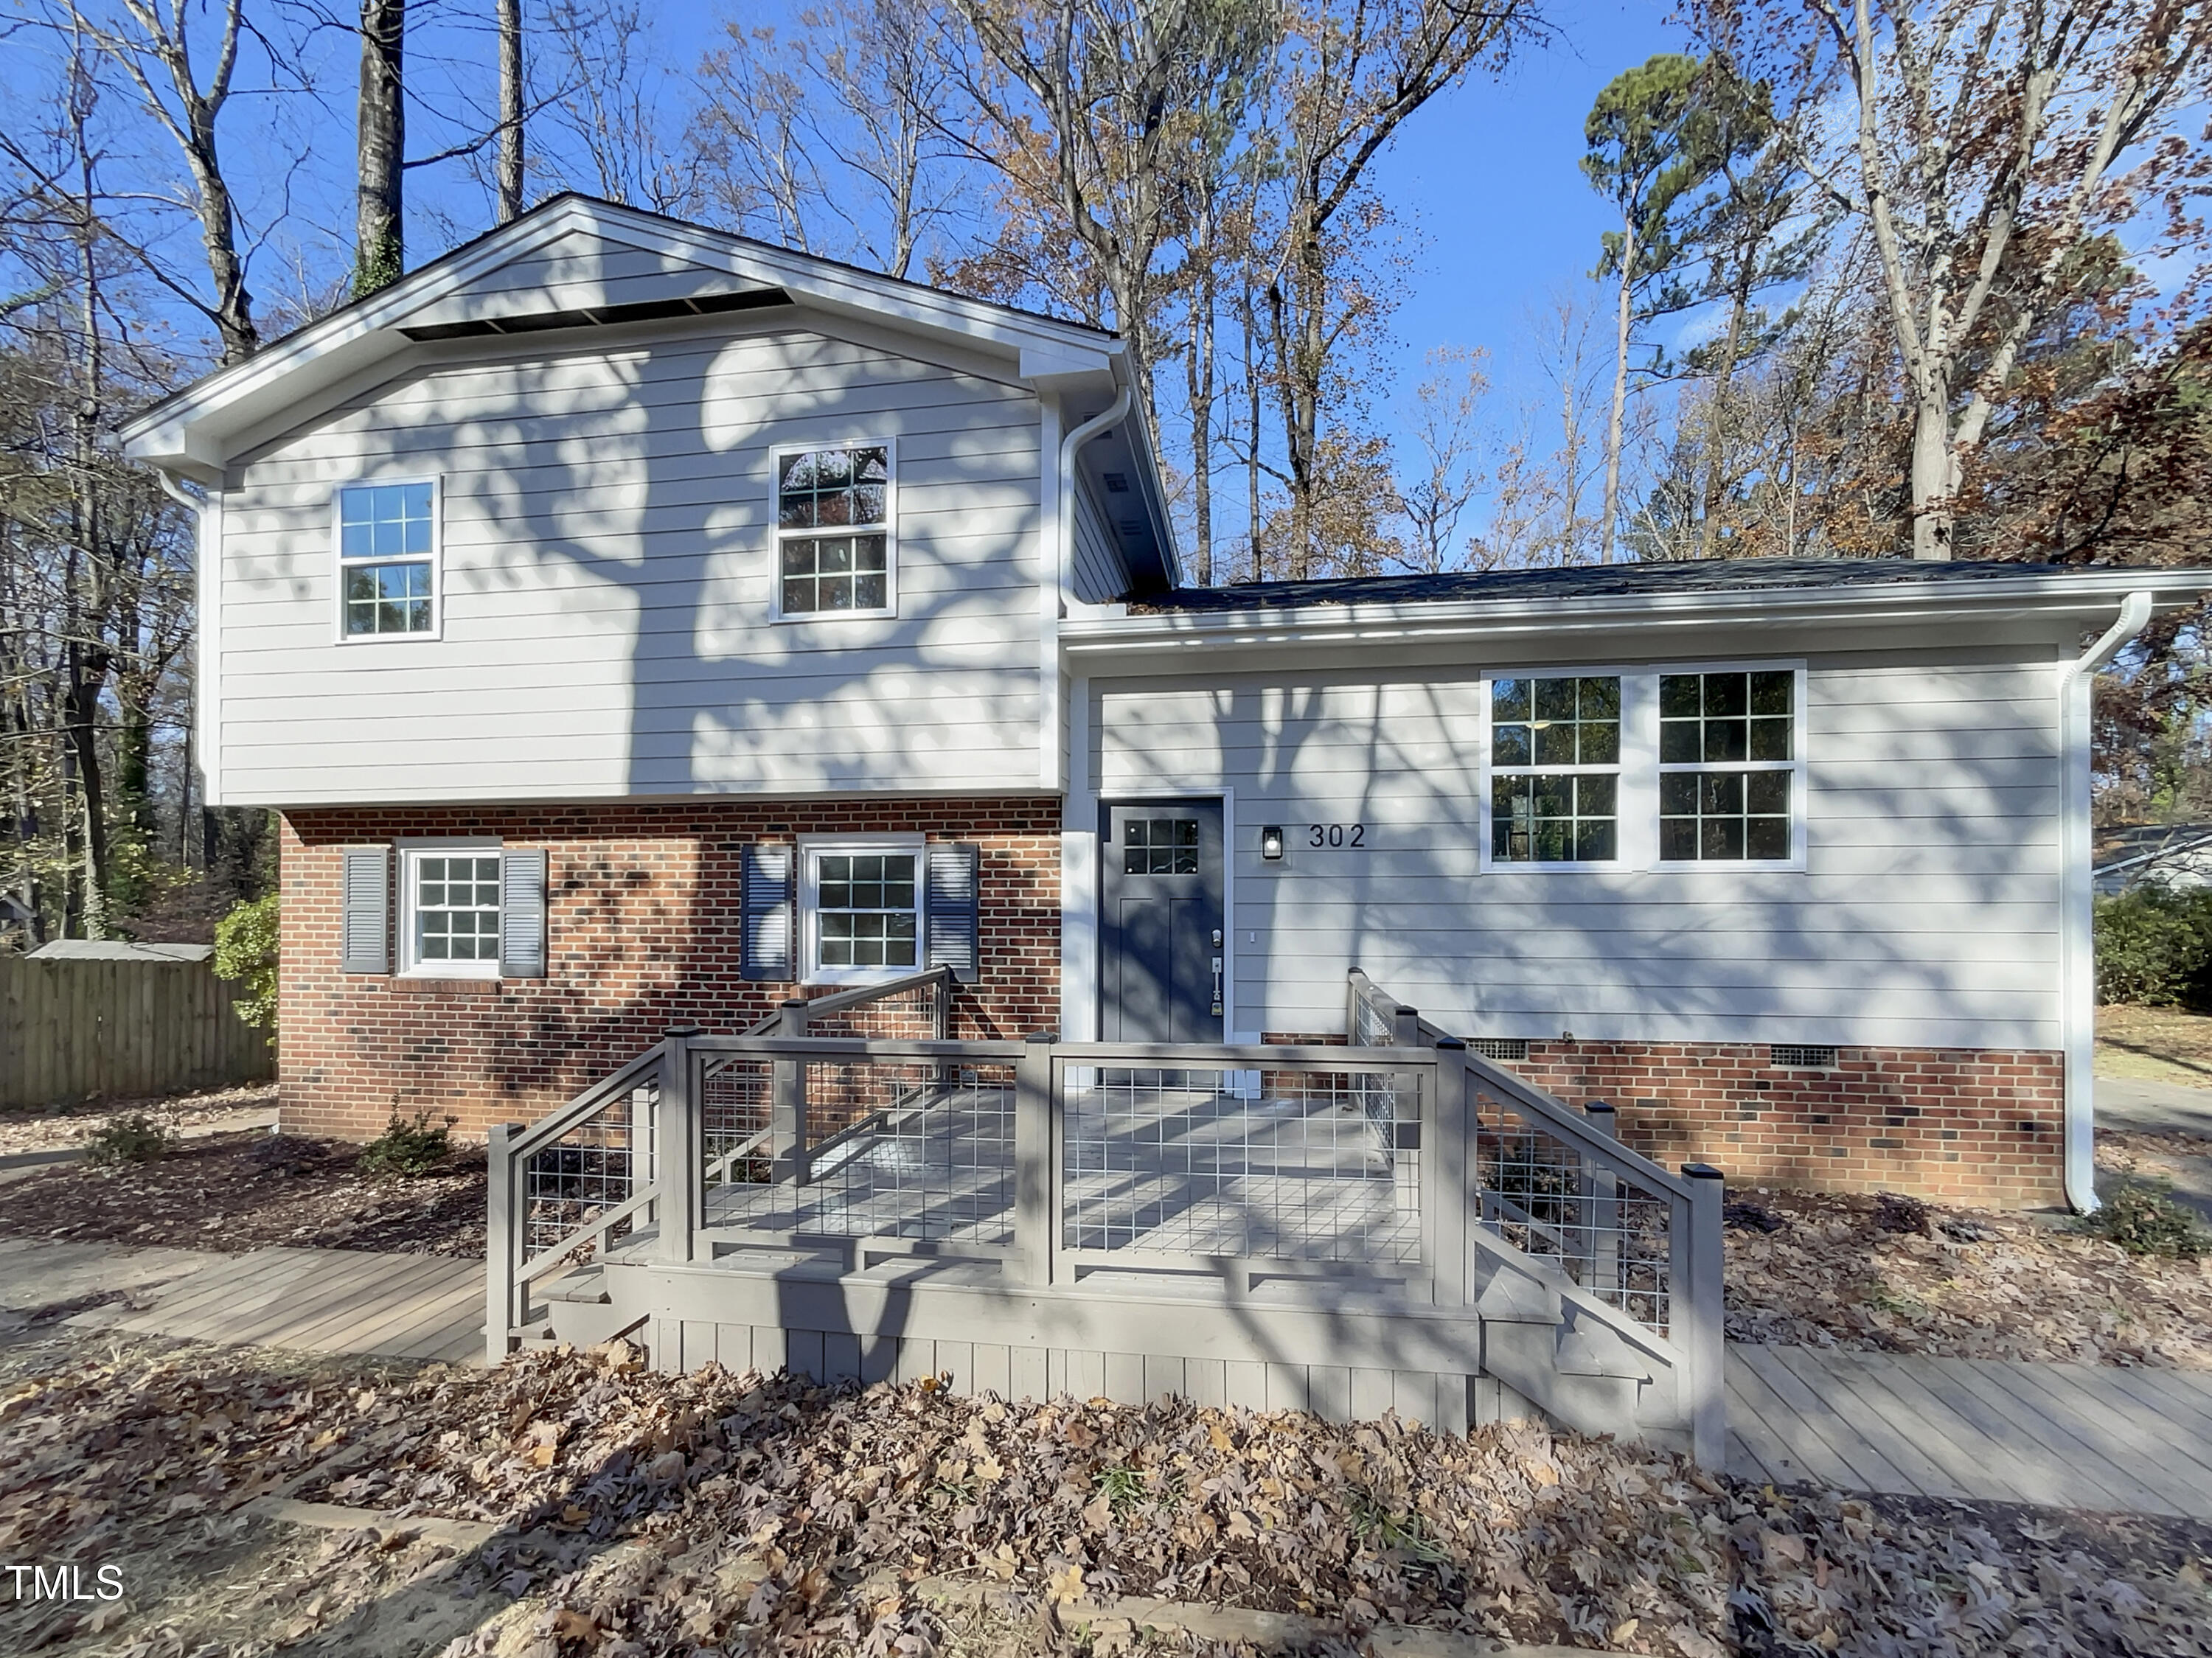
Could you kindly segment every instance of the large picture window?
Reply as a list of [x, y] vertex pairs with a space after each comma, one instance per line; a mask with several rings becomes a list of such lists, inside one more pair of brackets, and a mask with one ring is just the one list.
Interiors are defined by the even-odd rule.
[[783, 616], [887, 613], [892, 609], [891, 452], [886, 444], [786, 452], [776, 457], [778, 610]]
[[1793, 858], [1793, 795], [1797, 785], [1796, 674], [1790, 669], [1664, 674], [1659, 676], [1660, 856], [1662, 862], [1784, 862]]
[[809, 980], [818, 982], [864, 980], [914, 971], [921, 963], [922, 949], [921, 854], [919, 847], [863, 844], [811, 846], [806, 850], [804, 888]]
[[1500, 678], [1491, 683], [1491, 855], [1493, 862], [1510, 864], [1612, 863], [1619, 859], [1621, 736], [1621, 682], [1618, 675]]
[[342, 635], [348, 640], [434, 635], [437, 628], [435, 485], [426, 481], [348, 485], [337, 491], [337, 514]]
[[500, 970], [501, 903], [501, 853], [495, 845], [478, 847], [410, 849], [404, 853], [402, 864], [403, 928], [403, 971], [432, 976], [497, 977]]

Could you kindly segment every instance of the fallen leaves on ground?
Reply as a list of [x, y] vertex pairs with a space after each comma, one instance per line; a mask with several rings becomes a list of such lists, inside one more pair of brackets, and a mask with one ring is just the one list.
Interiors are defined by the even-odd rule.
[[372, 1178], [354, 1171], [359, 1147], [347, 1142], [270, 1134], [265, 1130], [187, 1141], [153, 1161], [103, 1171], [64, 1164], [9, 1184], [0, 1205], [0, 1234], [76, 1242], [93, 1242], [243, 1252], [276, 1244], [481, 1257], [483, 1250], [487, 1183], [482, 1148], [459, 1150], [449, 1167], [410, 1179]]
[[[784, 1652], [953, 1654], [963, 1639], [916, 1585], [942, 1574], [998, 1586], [1042, 1651], [1073, 1649], [1057, 1630], [1094, 1599], [1136, 1594], [1300, 1612], [1352, 1631], [1401, 1620], [1495, 1637], [1716, 1658], [1727, 1652], [1950, 1655], [2212, 1653], [2212, 1606], [2203, 1593], [2212, 1527], [1763, 1489], [1699, 1473], [1676, 1457], [1514, 1422], [1451, 1439], [1396, 1420], [1339, 1426], [1294, 1413], [961, 1397], [938, 1378], [855, 1390], [708, 1369], [680, 1377], [648, 1372], [629, 1347], [528, 1354], [494, 1370], [387, 1368], [197, 1348], [100, 1350], [78, 1338], [0, 1394], [0, 1558], [129, 1558], [143, 1540], [221, 1533], [267, 1492], [390, 1510], [393, 1521], [271, 1574], [264, 1607], [223, 1650], [259, 1654], [289, 1641], [365, 1654], [378, 1605], [423, 1580], [474, 1611], [445, 1650], [534, 1658]], [[95, 1639], [76, 1610], [0, 1608], [0, 1645], [27, 1651], [26, 1634], [144, 1658], [171, 1658], [200, 1637], [188, 1618], [145, 1602]], [[409, 1515], [489, 1519], [502, 1530], [465, 1558], [408, 1539]]]
[[275, 1108], [278, 1093], [273, 1083], [186, 1095], [88, 1101], [33, 1111], [0, 1111], [0, 1156], [75, 1147], [115, 1121], [143, 1113], [172, 1132], [206, 1125], [243, 1111]]
[[[1735, 1339], [1957, 1357], [2212, 1369], [2212, 1260], [2130, 1255], [2115, 1244], [2074, 1230], [2054, 1218], [1913, 1203], [1925, 1216], [1923, 1231], [1895, 1198], [1761, 1191], [1731, 1193], [1726, 1245], [1727, 1335]], [[2100, 1167], [2148, 1172], [2163, 1141], [2201, 1150], [2206, 1143], [2176, 1136], [2099, 1135]]]

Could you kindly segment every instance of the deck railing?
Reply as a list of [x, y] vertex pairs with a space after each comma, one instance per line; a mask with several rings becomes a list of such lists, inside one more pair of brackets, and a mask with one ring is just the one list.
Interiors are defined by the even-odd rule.
[[530, 1327], [530, 1288], [558, 1266], [595, 1255], [681, 1267], [809, 1260], [812, 1269], [854, 1273], [903, 1257], [969, 1262], [1008, 1290], [1075, 1291], [1207, 1281], [1231, 1303], [1267, 1303], [1287, 1284], [1344, 1278], [1391, 1304], [1492, 1317], [1507, 1277], [1565, 1307], [1561, 1351], [1612, 1339], [1661, 1357], [1690, 1391], [1699, 1457], [1719, 1455], [1719, 1182], [1699, 1171], [1674, 1175], [1620, 1144], [1603, 1126], [1480, 1059], [1354, 974], [1346, 1046], [1090, 1043], [945, 1040], [945, 984], [916, 980], [784, 1007], [741, 1035], [675, 1029], [652, 1051], [532, 1129], [495, 1129], [492, 1139], [490, 1341], [495, 1357]]

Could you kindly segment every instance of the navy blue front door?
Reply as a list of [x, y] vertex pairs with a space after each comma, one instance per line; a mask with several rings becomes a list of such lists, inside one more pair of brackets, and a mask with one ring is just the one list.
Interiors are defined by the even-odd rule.
[[1109, 1042], [1223, 1042], [1226, 953], [1222, 804], [1217, 800], [1111, 805], [1104, 808], [1102, 905], [1104, 936], [1102, 1037]]

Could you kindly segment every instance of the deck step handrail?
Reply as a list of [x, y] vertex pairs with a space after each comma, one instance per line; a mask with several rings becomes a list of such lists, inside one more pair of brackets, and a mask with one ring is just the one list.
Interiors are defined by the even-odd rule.
[[508, 1137], [506, 1150], [510, 1159], [520, 1160], [543, 1149], [621, 1096], [636, 1089], [648, 1075], [657, 1075], [664, 1055], [665, 1044], [655, 1044], [604, 1079], [591, 1085], [552, 1112]]

